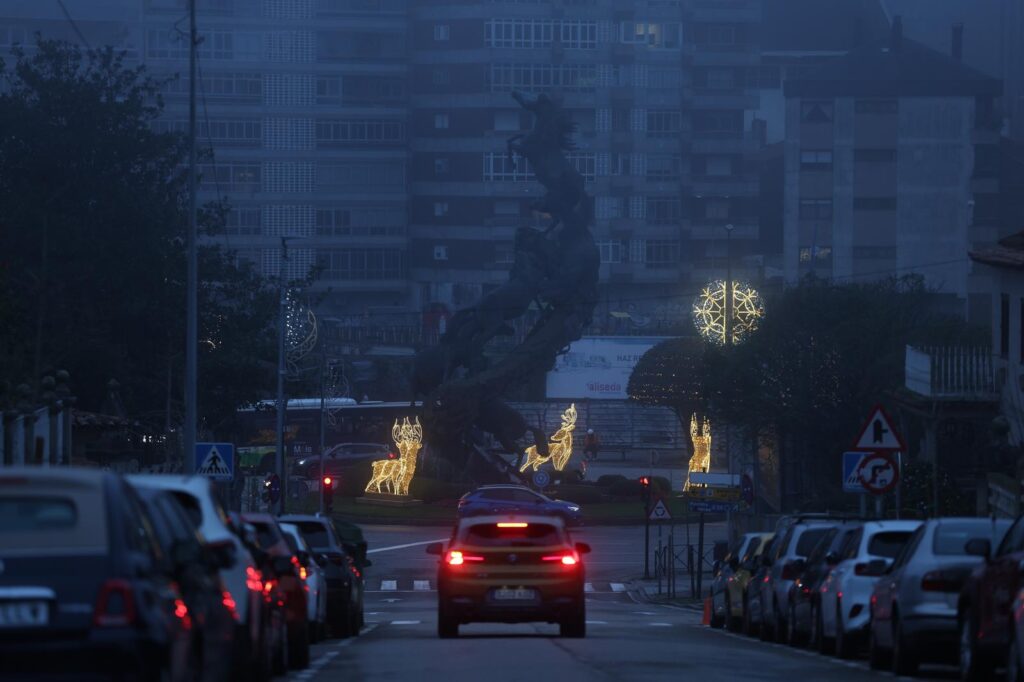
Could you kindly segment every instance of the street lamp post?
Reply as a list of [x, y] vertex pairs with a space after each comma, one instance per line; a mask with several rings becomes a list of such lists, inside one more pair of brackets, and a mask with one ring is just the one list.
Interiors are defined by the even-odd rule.
[[275, 471], [280, 482], [281, 489], [277, 512], [284, 514], [287, 496], [287, 487], [284, 446], [285, 402], [284, 388], [286, 377], [286, 335], [287, 313], [287, 289], [285, 281], [288, 237], [281, 237], [281, 250], [279, 262], [279, 309], [278, 344], [277, 410]]
[[733, 308], [734, 286], [732, 275], [731, 235], [734, 228], [734, 224], [728, 223], [725, 227], [727, 238], [727, 245], [726, 264], [727, 268], [725, 302], [725, 319], [724, 323], [725, 339], [725, 344], [731, 346], [733, 343]]
[[189, 162], [188, 177], [189, 211], [186, 235], [187, 268], [186, 279], [187, 296], [186, 311], [186, 339], [184, 381], [185, 420], [183, 432], [183, 471], [187, 474], [194, 473], [196, 464], [194, 455], [196, 438], [197, 417], [198, 293], [197, 221], [196, 134], [196, 52], [198, 42], [196, 20], [196, 0], [189, 0], [189, 74]]

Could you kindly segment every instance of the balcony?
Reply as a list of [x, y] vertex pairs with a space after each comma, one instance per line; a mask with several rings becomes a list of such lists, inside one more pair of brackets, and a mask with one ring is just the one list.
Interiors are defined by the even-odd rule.
[[929, 399], [943, 401], [996, 402], [1000, 397], [994, 371], [993, 358], [990, 349], [981, 347], [939, 347], [917, 348], [907, 345], [905, 357], [905, 386], [909, 391]]

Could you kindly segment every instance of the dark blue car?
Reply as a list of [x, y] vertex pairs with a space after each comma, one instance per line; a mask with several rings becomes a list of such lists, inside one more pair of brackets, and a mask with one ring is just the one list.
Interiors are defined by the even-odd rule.
[[459, 500], [458, 511], [459, 518], [484, 514], [522, 513], [537, 514], [549, 514], [561, 517], [567, 526], [581, 525], [580, 506], [571, 502], [551, 499], [524, 486], [510, 485], [488, 485], [466, 494]]

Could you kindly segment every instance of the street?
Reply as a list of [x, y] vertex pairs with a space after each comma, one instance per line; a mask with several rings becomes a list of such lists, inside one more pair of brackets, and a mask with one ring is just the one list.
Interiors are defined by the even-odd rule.
[[[584, 680], [676, 680], [687, 674], [703, 680], [836, 680], [893, 679], [889, 673], [872, 673], [864, 660], [845, 661], [778, 644], [770, 644], [703, 626], [699, 610], [649, 603], [628, 589], [629, 578], [642, 574], [642, 527], [602, 527], [577, 531], [574, 538], [592, 544], [594, 561], [588, 571], [587, 638], [580, 640], [558, 638], [556, 625], [473, 624], [462, 626], [458, 640], [438, 640], [436, 628], [435, 558], [424, 554], [425, 543], [445, 539], [444, 528], [364, 527], [374, 565], [367, 570], [366, 627], [361, 637], [315, 645], [310, 669], [292, 674], [287, 679], [322, 682], [337, 680], [514, 680], [537, 679]], [[921, 679], [955, 679], [954, 670], [926, 669]]]

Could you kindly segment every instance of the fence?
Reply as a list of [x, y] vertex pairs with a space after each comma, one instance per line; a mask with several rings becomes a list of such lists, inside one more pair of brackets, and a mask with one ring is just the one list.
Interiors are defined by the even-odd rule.
[[705, 545], [701, 543], [676, 544], [674, 531], [669, 533], [666, 540], [658, 539], [658, 544], [653, 553], [653, 564], [658, 594], [665, 594], [669, 599], [678, 597], [678, 574], [685, 573], [689, 581], [689, 595], [692, 597], [703, 593], [705, 574], [713, 575], [716, 544]]

